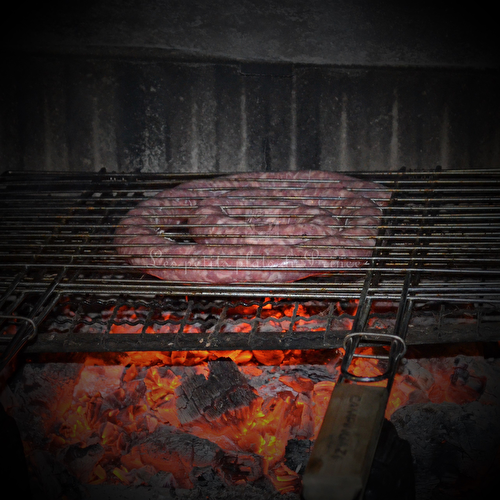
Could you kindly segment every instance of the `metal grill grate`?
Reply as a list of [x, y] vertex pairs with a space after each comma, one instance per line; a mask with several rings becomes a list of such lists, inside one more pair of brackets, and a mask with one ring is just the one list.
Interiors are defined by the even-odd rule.
[[[391, 316], [380, 329], [408, 333], [408, 343], [487, 339], [497, 338], [497, 310], [500, 305], [500, 172], [485, 170], [465, 171], [374, 173], [357, 173], [355, 177], [376, 182], [391, 192], [391, 200], [380, 219], [373, 255], [362, 268], [332, 269], [328, 275], [289, 283], [257, 283], [232, 285], [186, 284], [160, 280], [143, 273], [144, 266], [129, 266], [117, 252], [114, 235], [122, 217], [141, 201], [162, 190], [202, 176], [174, 174], [73, 174], [5, 173], [1, 179], [0, 311], [4, 316], [25, 316], [39, 325], [38, 339], [31, 350], [103, 350], [270, 349], [339, 347], [348, 331], [374, 328], [373, 314]], [[8, 339], [30, 324], [4, 318], [0, 324], [4, 340]], [[265, 315], [268, 307], [279, 310], [286, 304], [288, 313], [274, 331]], [[239, 307], [253, 307], [255, 316], [243, 327], [244, 320], [230, 316]], [[466, 309], [471, 321], [446, 322], [452, 311]], [[415, 310], [426, 312], [430, 327], [413, 319]], [[391, 311], [381, 312], [380, 303], [393, 303]], [[123, 313], [129, 308], [140, 312], [133, 318]], [[302, 307], [311, 307], [306, 316], [302, 316]], [[318, 324], [307, 328], [311, 316]], [[352, 311], [351, 302], [356, 300], [358, 307]], [[190, 329], [194, 321], [202, 326]]]

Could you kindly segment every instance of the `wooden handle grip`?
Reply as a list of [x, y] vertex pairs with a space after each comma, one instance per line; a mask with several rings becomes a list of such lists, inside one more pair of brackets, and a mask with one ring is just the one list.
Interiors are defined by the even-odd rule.
[[382, 426], [389, 392], [385, 387], [340, 383], [334, 389], [320, 432], [316, 441], [303, 478], [303, 495], [306, 500], [351, 500], [360, 499], [366, 485]]

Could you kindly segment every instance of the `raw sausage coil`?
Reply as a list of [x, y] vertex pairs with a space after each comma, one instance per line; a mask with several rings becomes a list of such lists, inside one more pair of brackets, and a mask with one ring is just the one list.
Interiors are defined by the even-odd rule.
[[159, 278], [174, 282], [224, 284], [250, 282], [274, 283], [295, 281], [313, 275], [325, 274], [335, 269], [360, 267], [370, 256], [374, 245], [382, 208], [387, 203], [391, 193], [377, 184], [356, 179], [342, 174], [319, 171], [291, 172], [238, 174], [207, 180], [196, 180], [165, 190], [142, 202], [122, 219], [116, 231], [115, 241], [118, 251], [130, 263]]

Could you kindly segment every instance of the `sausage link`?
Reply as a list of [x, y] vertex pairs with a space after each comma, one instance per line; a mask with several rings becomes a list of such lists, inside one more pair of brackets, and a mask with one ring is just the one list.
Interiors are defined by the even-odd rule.
[[[210, 180], [195, 180], [161, 192], [129, 211], [117, 228], [115, 241], [119, 254], [124, 256], [130, 264], [143, 268], [149, 274], [174, 282], [212, 283], [225, 284], [243, 282], [287, 282], [330, 272], [335, 269], [361, 266], [371, 254], [377, 232], [382, 207], [391, 195], [379, 185], [359, 180], [337, 173], [312, 171], [307, 172], [250, 173], [227, 176]], [[162, 231], [171, 238], [161, 236]]]

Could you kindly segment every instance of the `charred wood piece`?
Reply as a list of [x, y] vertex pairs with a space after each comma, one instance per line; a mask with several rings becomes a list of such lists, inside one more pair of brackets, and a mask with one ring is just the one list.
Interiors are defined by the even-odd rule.
[[219, 358], [218, 360], [209, 362], [209, 374], [208, 379], [199, 374], [188, 377], [176, 391], [178, 416], [181, 423], [185, 424], [203, 418], [210, 422], [215, 421], [225, 414], [250, 405], [253, 400], [257, 398], [257, 393], [249, 384], [244, 375], [240, 373], [237, 366], [231, 359]]

